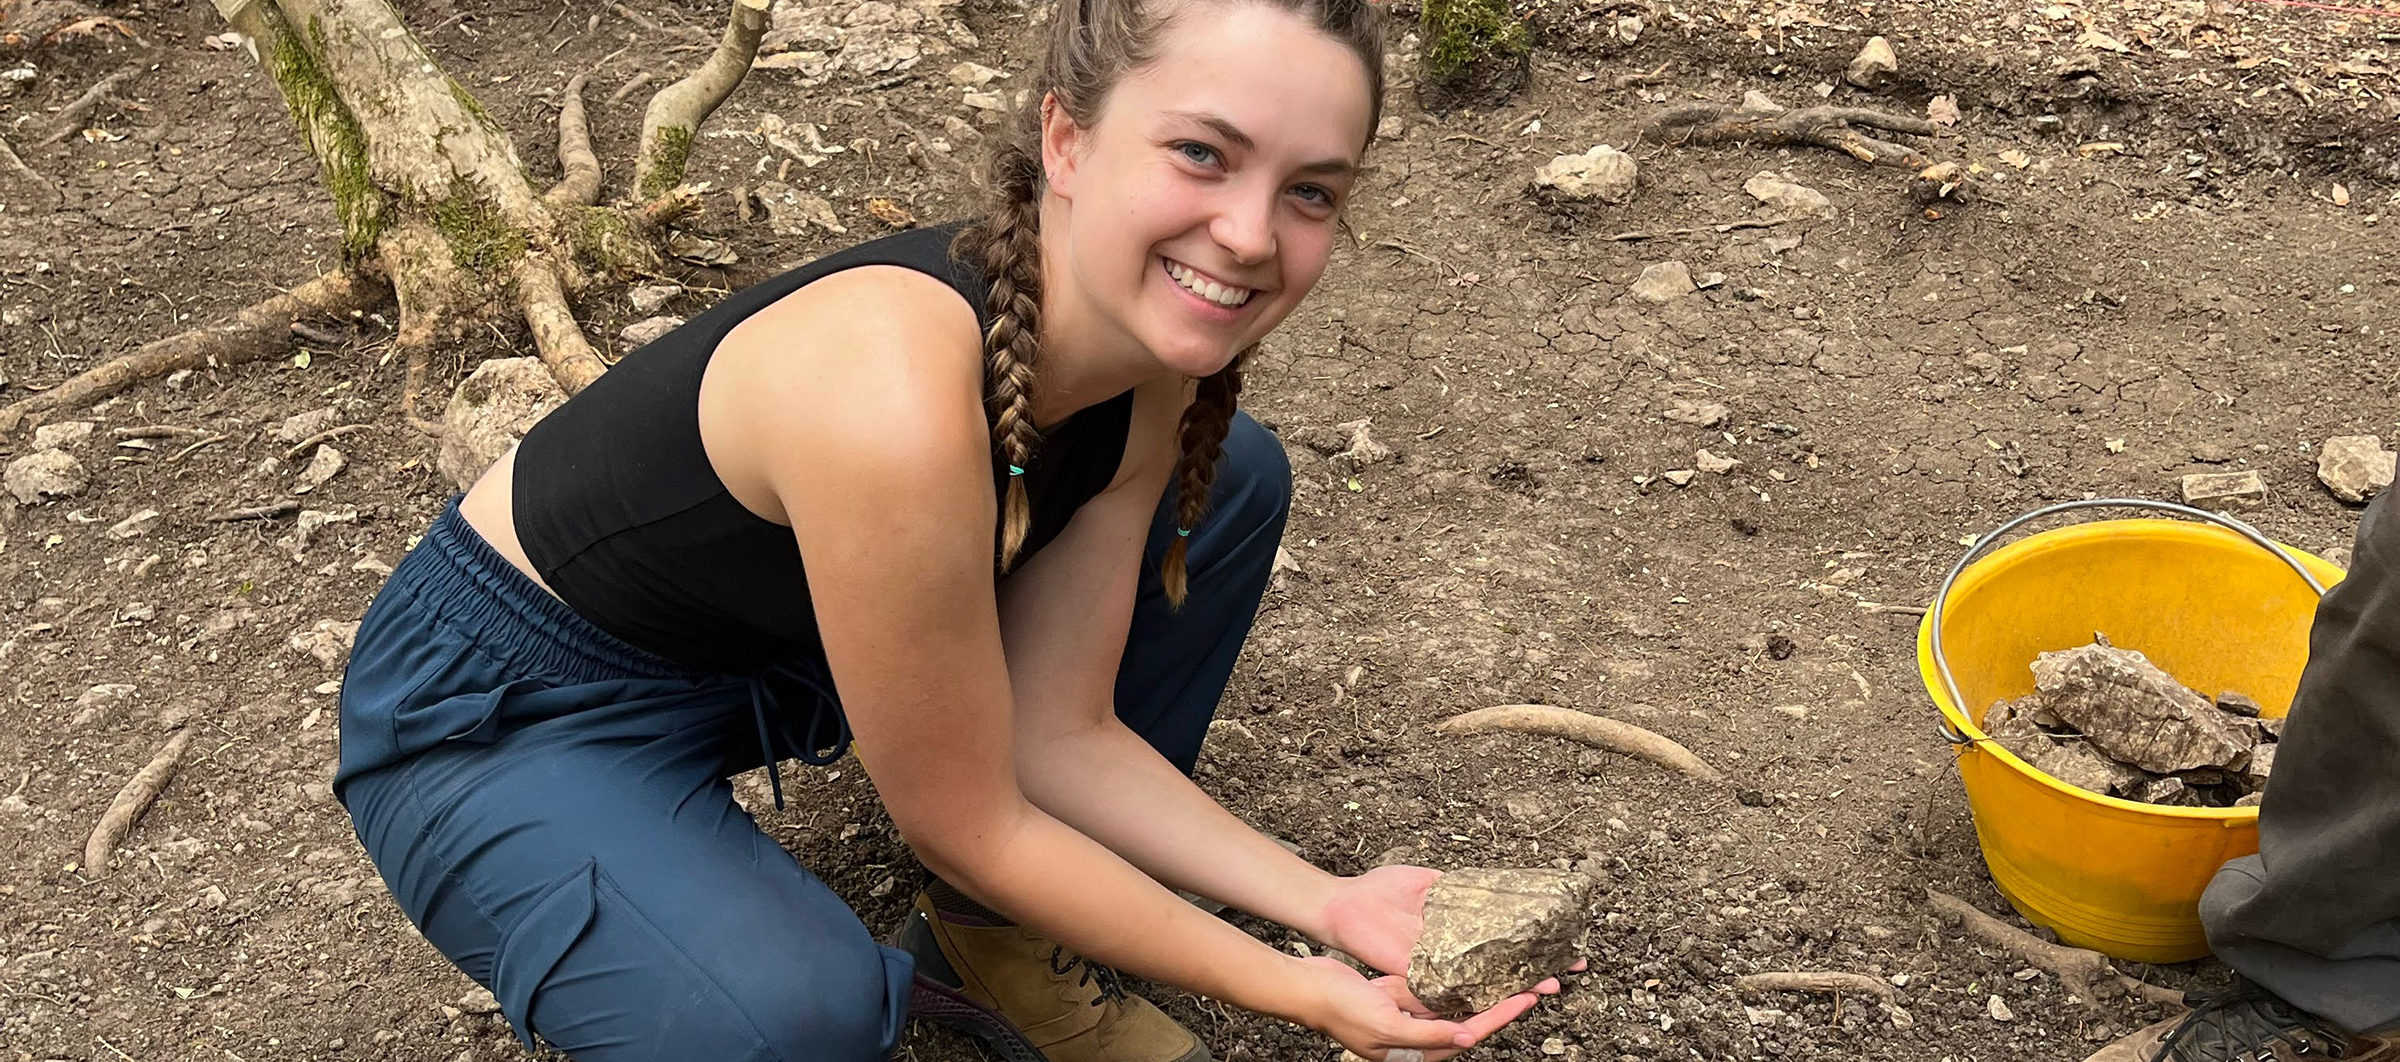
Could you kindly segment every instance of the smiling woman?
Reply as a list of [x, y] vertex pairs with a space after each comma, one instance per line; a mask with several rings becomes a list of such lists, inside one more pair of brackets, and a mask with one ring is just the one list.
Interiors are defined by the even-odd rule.
[[[1464, 1021], [1435, 1020], [1395, 976], [1370, 980], [1337, 961], [1287, 956], [1175, 896], [1178, 887], [1288, 926], [1391, 974], [1403, 974], [1436, 871], [1394, 866], [1343, 879], [1310, 866], [1227, 813], [1188, 778], [1264, 590], [1288, 509], [1290, 474], [1276, 439], [1235, 409], [1245, 359], [1319, 281], [1380, 105], [1381, 16], [1361, 0], [1064, 0], [1031, 106], [997, 140], [983, 216], [855, 246], [741, 292], [635, 353], [543, 420], [431, 528], [368, 610], [343, 689], [340, 796], [399, 904], [444, 954], [492, 990], [510, 1021], [586, 1062], [695, 1057], [857, 1061], [887, 1056], [910, 1015], [958, 1025], [1013, 1062], [1201, 1062], [1199, 1038], [1123, 987], [1112, 968], [1309, 1025], [1369, 1059], [1446, 1058], [1524, 1012], [1555, 980]], [[784, 756], [830, 764], [854, 744], [890, 816], [930, 875], [909, 919], [882, 942], [734, 803], [727, 773], [766, 765], [780, 805]]]

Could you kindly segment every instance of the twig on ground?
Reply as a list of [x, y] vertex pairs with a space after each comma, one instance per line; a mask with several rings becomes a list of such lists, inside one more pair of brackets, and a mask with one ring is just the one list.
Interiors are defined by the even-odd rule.
[[1532, 704], [1500, 705], [1465, 713], [1440, 723], [1436, 729], [1444, 733], [1469, 734], [1500, 731], [1560, 737], [1642, 759], [1691, 777], [1712, 781], [1722, 780], [1722, 774], [1677, 742], [1638, 726], [1566, 708]]
[[608, 5], [609, 9], [653, 33], [706, 37], [706, 32], [693, 27], [681, 26], [666, 26], [634, 10], [623, 3], [611, 1]]
[[1770, 228], [1783, 223], [1784, 219], [1748, 219], [1710, 225], [1663, 230], [1633, 230], [1605, 237], [1606, 242], [1629, 242], [1659, 238], [1711, 233], [1720, 234], [1733, 231]]
[[288, 449], [282, 456], [283, 460], [289, 462], [319, 445], [330, 440], [356, 432], [370, 429], [372, 425], [360, 423], [333, 427], [313, 434]]
[[1445, 262], [1426, 253], [1398, 239], [1384, 239], [1373, 246], [1380, 248], [1394, 249], [1423, 260], [1433, 265], [1438, 269], [1453, 276], [1460, 275], [1458, 271]]
[[106, 97], [120, 84], [139, 72], [139, 66], [130, 66], [112, 73], [96, 83], [58, 112], [52, 132], [37, 143], [45, 148], [60, 143], [80, 130], [84, 121], [99, 104]]
[[204, 436], [211, 433], [201, 429], [159, 424], [114, 429], [112, 437], [121, 440], [149, 439]]
[[645, 70], [637, 73], [609, 95], [605, 100], [611, 106], [618, 104], [651, 82], [655, 76], [653, 72]]
[[156, 799], [173, 775], [190, 743], [190, 729], [179, 729], [161, 750], [125, 784], [104, 813], [87, 840], [84, 855], [84, 872], [97, 877], [107, 868], [110, 856], [132, 826]]
[[292, 499], [283, 499], [269, 504], [240, 508], [204, 517], [205, 522], [219, 523], [271, 519], [294, 514], [300, 510], [299, 502]]
[[166, 459], [166, 463], [171, 464], [178, 463], [193, 453], [205, 447], [224, 442], [228, 437], [221, 434], [215, 434], [193, 442]]
[[1912, 148], [1876, 138], [1860, 130], [1869, 129], [1931, 137], [1936, 129], [1929, 120], [1859, 108], [1828, 106], [1774, 112], [1717, 104], [1688, 104], [1667, 108], [1646, 119], [1642, 126], [1643, 137], [1670, 144], [1753, 143], [1818, 146], [1840, 151], [1866, 163], [1922, 170], [1933, 165], [1933, 160]]
[[349, 342], [349, 338], [329, 330], [312, 325], [303, 321], [295, 320], [288, 326], [291, 333], [303, 339], [328, 347], [336, 347], [345, 345]]
[[1663, 62], [1652, 70], [1621, 75], [1612, 80], [1612, 86], [1619, 90], [1656, 84], [1666, 81], [1666, 74], [1672, 62]]
[[1844, 972], [1810, 972], [1792, 971], [1754, 974], [1737, 978], [1734, 985], [1737, 992], [1750, 996], [1761, 996], [1781, 990], [1834, 995], [1837, 1015], [1844, 993], [1874, 996], [1896, 1028], [1913, 1027], [1913, 1016], [1899, 1004], [1897, 992], [1887, 981], [1869, 975]]
[[1862, 606], [1864, 610], [1871, 613], [1922, 616], [1929, 610], [1925, 607], [1919, 606], [1895, 605], [1875, 603], [1869, 603]]
[[2179, 1006], [2184, 1004], [2184, 994], [2132, 978], [2117, 971], [2105, 955], [2091, 950], [2050, 943], [1992, 917], [1962, 899], [1928, 888], [1927, 897], [1937, 912], [1959, 923], [1970, 935], [2014, 954], [2033, 966], [2051, 973], [2077, 998], [2089, 1006], [2098, 1006], [2101, 992], [2126, 992], [2150, 1002]]

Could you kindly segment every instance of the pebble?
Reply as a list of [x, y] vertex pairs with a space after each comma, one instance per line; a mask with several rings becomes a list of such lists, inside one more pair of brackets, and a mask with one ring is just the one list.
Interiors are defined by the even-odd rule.
[[2267, 492], [2263, 479], [2256, 470], [2224, 473], [2196, 473], [2182, 477], [2182, 492], [2186, 503], [2200, 507], [2253, 509], [2265, 500]]
[[685, 323], [685, 318], [674, 316], [654, 316], [627, 326], [620, 332], [621, 345], [628, 351], [637, 349], [655, 341]]
[[1699, 471], [1720, 475], [1726, 475], [1733, 469], [1744, 463], [1737, 459], [1717, 455], [1704, 448], [1697, 451], [1694, 462]]
[[1636, 190], [1638, 167], [1631, 157], [1608, 144], [1599, 144], [1580, 154], [1558, 155], [1538, 168], [1533, 179], [1536, 186], [1572, 200], [1593, 200], [1610, 204], [1624, 204], [1632, 198]]
[[137, 537], [147, 533], [153, 529], [162, 515], [158, 509], [142, 509], [113, 525], [104, 533], [110, 538], [116, 540], [125, 540]]
[[79, 494], [89, 486], [90, 477], [80, 462], [61, 450], [42, 450], [11, 461], [0, 475], [0, 485], [21, 504], [34, 505], [46, 499], [69, 497]]
[[71, 421], [54, 424], [47, 424], [35, 429], [33, 437], [34, 450], [64, 449], [78, 445], [88, 439], [95, 429], [95, 425], [88, 421]]
[[2400, 455], [2382, 448], [2379, 437], [2374, 435], [2330, 437], [2319, 449], [2318, 478], [2339, 499], [2350, 504], [2363, 504], [2391, 486], [2394, 480], [2396, 460]]
[[2015, 1016], [2006, 1003], [1998, 995], [1992, 995], [1988, 998], [1986, 1008], [1988, 1013], [1993, 1020], [2005, 1022], [2013, 1021]]
[[320, 445], [316, 449], [309, 463], [300, 474], [292, 492], [296, 494], [306, 494], [325, 484], [346, 467], [346, 457], [333, 445]]
[[1731, 411], [1725, 404], [1714, 402], [1702, 403], [1684, 399], [1675, 399], [1661, 415], [1664, 420], [1709, 429], [1720, 427], [1728, 421]]
[[647, 315], [654, 315], [684, 290], [681, 286], [672, 284], [654, 284], [634, 287], [628, 293], [628, 299], [635, 311]]
[[1690, 294], [1697, 290], [1688, 266], [1679, 260], [1647, 265], [1631, 286], [1630, 293], [1637, 300], [1653, 303], [1665, 303]]
[[1697, 473], [1693, 470], [1683, 469], [1685, 470], [1672, 470], [1661, 473], [1661, 477], [1671, 484], [1678, 487], [1687, 487], [1694, 479]]
[[1764, 205], [1771, 214], [1789, 219], [1810, 218], [1833, 218], [1838, 213], [1826, 196], [1810, 187], [1783, 179], [1770, 172], [1761, 171], [1744, 182], [1743, 190]]
[[1870, 91], [1879, 91], [1890, 86], [1896, 78], [1897, 68], [1896, 53], [1887, 39], [1880, 35], [1870, 39], [1850, 64], [1845, 72], [1845, 80], [1854, 86]]

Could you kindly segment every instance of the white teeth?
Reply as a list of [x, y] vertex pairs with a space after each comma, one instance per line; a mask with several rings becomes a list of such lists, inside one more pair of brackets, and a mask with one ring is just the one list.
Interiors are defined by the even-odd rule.
[[1229, 307], [1241, 306], [1255, 293], [1251, 289], [1228, 288], [1200, 276], [1194, 271], [1169, 259], [1167, 266], [1168, 272], [1182, 287], [1207, 300]]

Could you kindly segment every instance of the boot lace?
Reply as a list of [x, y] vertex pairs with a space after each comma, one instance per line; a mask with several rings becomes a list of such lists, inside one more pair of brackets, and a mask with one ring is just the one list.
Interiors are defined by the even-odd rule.
[[2349, 1055], [2351, 1041], [2318, 1018], [2301, 1011], [2260, 986], [2237, 976], [2234, 986], [2222, 993], [2190, 996], [2191, 1012], [2166, 1036], [2150, 1062], [2285, 1062], [2304, 1058], [2341, 1059]]
[[1122, 1001], [1127, 995], [1120, 975], [1112, 969], [1066, 952], [1063, 947], [1054, 945], [1051, 949], [1046, 963], [1053, 974], [1063, 976], [1080, 970], [1077, 986], [1096, 985], [1099, 994], [1090, 1005], [1099, 1006], [1112, 1001]]

